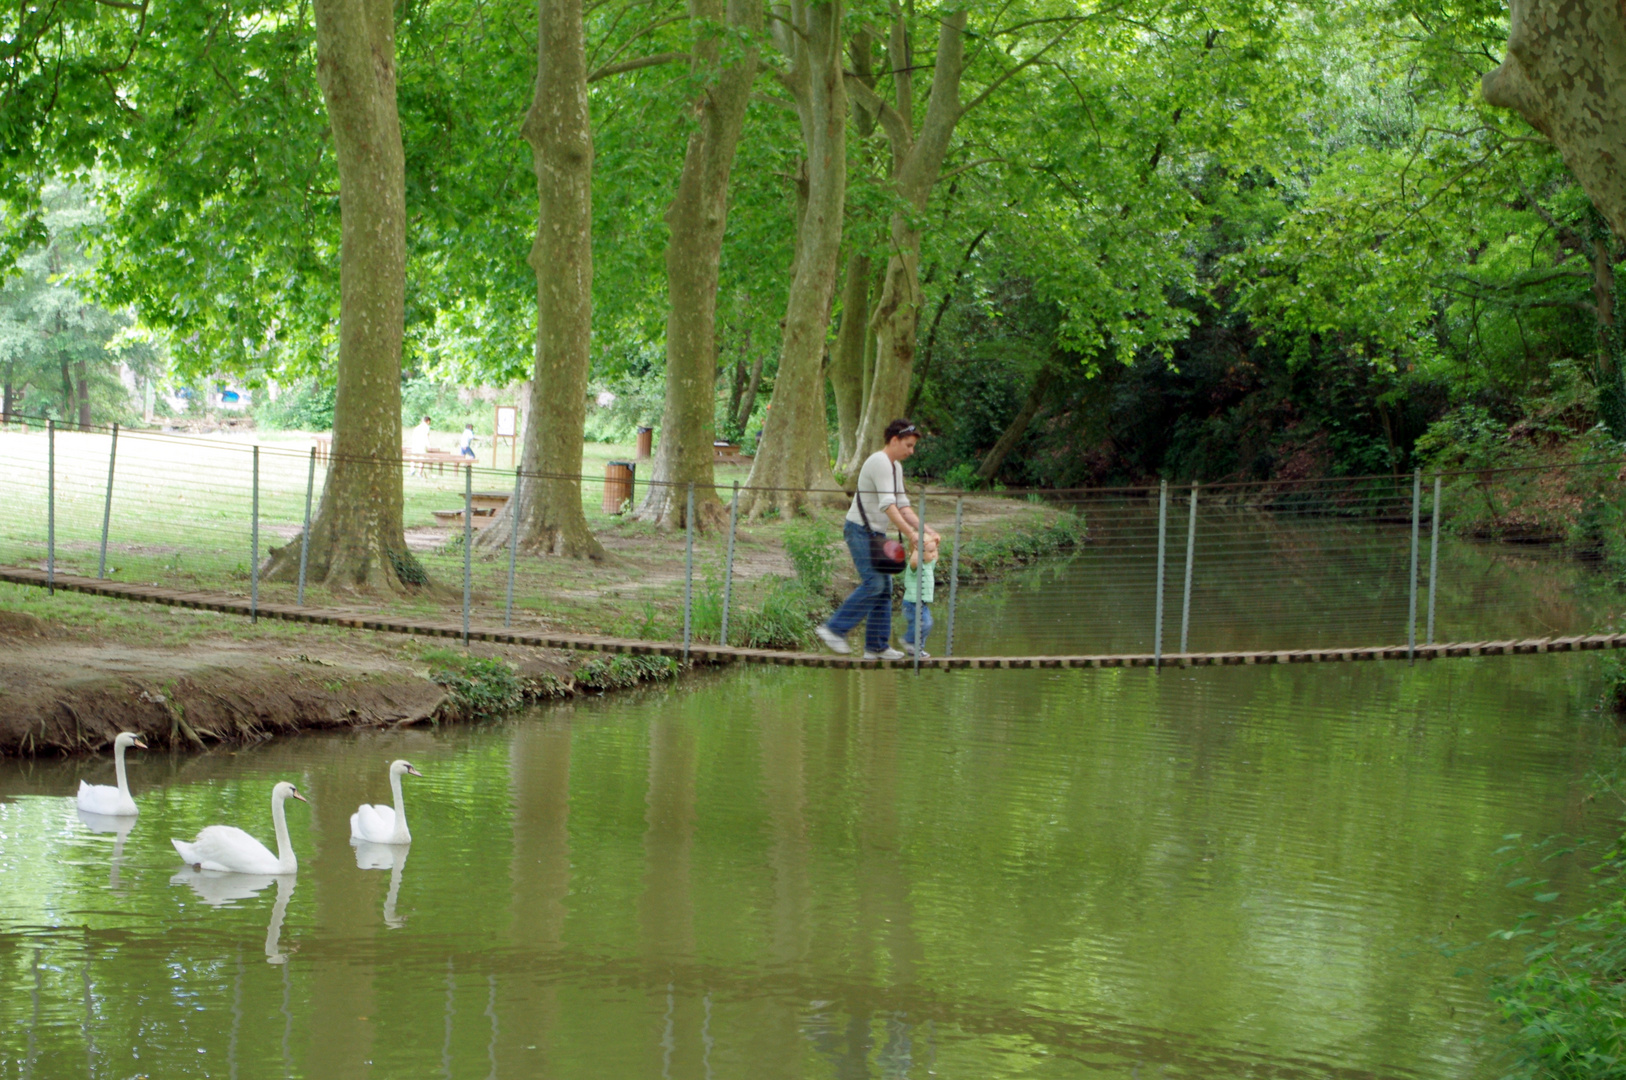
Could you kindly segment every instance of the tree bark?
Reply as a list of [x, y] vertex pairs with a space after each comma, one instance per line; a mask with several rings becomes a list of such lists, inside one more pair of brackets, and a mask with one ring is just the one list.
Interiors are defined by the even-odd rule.
[[[764, 354], [759, 351], [755, 356], [749, 378], [737, 404], [736, 425], [743, 435], [746, 426], [754, 409], [754, 404], [759, 391], [764, 365]], [[746, 341], [749, 346], [749, 334]]]
[[862, 416], [866, 343], [868, 337], [868, 308], [871, 268], [868, 256], [856, 250], [849, 254], [842, 294], [842, 314], [829, 375], [835, 399], [838, 429], [838, 462], [847, 463], [853, 458], [857, 429]]
[[980, 464], [976, 473], [978, 480], [984, 483], [990, 482], [1026, 432], [1043, 403], [1044, 396], [1053, 380], [1055, 373], [1053, 368], [1046, 366], [1039, 373], [1024, 404]]
[[963, 40], [967, 14], [961, 9], [941, 19], [933, 79], [919, 133], [914, 131], [912, 63], [905, 16], [900, 8], [895, 15], [889, 37], [887, 61], [892, 70], [895, 94], [890, 106], [856, 79], [850, 83], [857, 96], [878, 117], [892, 150], [892, 186], [900, 204], [890, 217], [891, 250], [885, 280], [871, 316], [871, 327], [876, 337], [875, 365], [852, 455], [843, 472], [854, 474], [868, 454], [880, 447], [885, 426], [903, 412], [910, 387], [922, 298], [919, 275], [921, 231], [917, 223], [938, 177], [956, 124], [965, 111], [960, 101], [960, 85], [964, 67]]
[[74, 362], [74, 368], [77, 393], [77, 403], [78, 425], [81, 431], [89, 431], [91, 426], [91, 410], [86, 363], [82, 358]]
[[724, 0], [690, 0], [689, 13], [696, 37], [692, 50], [691, 71], [709, 81], [692, 105], [697, 125], [689, 137], [677, 191], [665, 217], [671, 234], [666, 257], [669, 309], [666, 327], [667, 371], [660, 436], [647, 495], [634, 517], [673, 526], [683, 526], [688, 484], [694, 484], [697, 525], [703, 528], [723, 523], [726, 514], [714, 486], [715, 387], [716, 375], [715, 314], [721, 248], [726, 222], [729, 178], [757, 67], [756, 45], [746, 45], [734, 63], [722, 64], [721, 38], [704, 26], [724, 21], [754, 43], [762, 26], [762, 5], [754, 0], [727, 0], [725, 13]]
[[1608, 222], [1615, 237], [1626, 237], [1626, 12], [1618, 0], [1511, 0], [1509, 41], [1503, 63], [1482, 77], [1482, 93], [1489, 104], [1514, 110], [1555, 145], [1574, 176]]
[[538, 70], [533, 99], [520, 131], [532, 150], [538, 191], [539, 223], [528, 260], [536, 276], [537, 318], [534, 362], [518, 496], [482, 535], [482, 546], [503, 547], [512, 534], [510, 514], [519, 514], [519, 546], [527, 552], [599, 559], [605, 551], [589, 530], [583, 510], [581, 484], [586, 397], [590, 372], [592, 259], [591, 242], [591, 184], [594, 155], [587, 92], [582, 0], [538, 0]]
[[[403, 153], [397, 112], [392, 3], [387, 0], [315, 0], [317, 73], [328, 112], [338, 170], [341, 224], [339, 345], [331, 463], [310, 535], [308, 577], [334, 588], [403, 588], [427, 583], [426, 575], [406, 547], [402, 522], [400, 381], [405, 269]], [[289, 581], [298, 574], [298, 542], [272, 552], [266, 577]]]
[[830, 467], [824, 389], [823, 357], [839, 263], [846, 190], [846, 138], [847, 102], [842, 73], [842, 5], [840, 0], [792, 0], [786, 20], [775, 22], [775, 39], [792, 64], [783, 79], [794, 98], [803, 140], [806, 196], [802, 206], [779, 364], [769, 409], [742, 506], [754, 518], [770, 511], [795, 512], [810, 504], [812, 490], [822, 489], [837, 497], [841, 493]]

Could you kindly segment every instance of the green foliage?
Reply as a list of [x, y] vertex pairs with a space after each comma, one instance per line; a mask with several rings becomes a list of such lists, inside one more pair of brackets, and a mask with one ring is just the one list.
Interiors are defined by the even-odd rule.
[[[1506, 940], [1529, 939], [1537, 942], [1527, 951], [1521, 971], [1495, 981], [1494, 997], [1505, 1019], [1514, 1026], [1513, 1045], [1521, 1063], [1520, 1075], [1538, 1080], [1597, 1080], [1626, 1077], [1626, 900], [1621, 891], [1626, 882], [1626, 847], [1618, 844], [1595, 870], [1595, 888], [1606, 900], [1573, 918], [1544, 919], [1534, 911], [1522, 916], [1517, 927], [1497, 934]], [[1536, 902], [1551, 901], [1556, 893], [1536, 893]]]
[[430, 665], [430, 678], [447, 689], [449, 696], [446, 712], [447, 719], [472, 721], [498, 716], [518, 708], [523, 701], [523, 687], [513, 668], [501, 658], [480, 658], [450, 649], [428, 649], [421, 655]]
[[671, 679], [681, 671], [681, 663], [669, 657], [645, 655], [607, 654], [596, 656], [575, 668], [571, 674], [578, 689], [601, 691], [630, 688], [641, 683]]
[[819, 597], [827, 594], [843, 550], [840, 531], [831, 521], [815, 517], [795, 519], [784, 528], [783, 545], [795, 571], [799, 585], [810, 596]]
[[813, 626], [829, 611], [828, 603], [820, 595], [811, 593], [798, 580], [778, 579], [771, 585], [760, 606], [739, 611], [731, 616], [730, 643], [747, 648], [805, 650], [814, 646]]
[[969, 577], [985, 576], [1011, 566], [1026, 563], [1042, 557], [1071, 550], [1086, 542], [1088, 534], [1084, 516], [1078, 513], [1064, 512], [1051, 517], [1034, 518], [1007, 528], [991, 536], [968, 540], [962, 544], [960, 556], [961, 574]]
[[332, 430], [335, 395], [334, 388], [306, 378], [292, 387], [282, 390], [274, 402], [268, 395], [261, 395], [254, 405], [253, 412], [257, 426], [267, 430], [293, 430], [322, 432]]

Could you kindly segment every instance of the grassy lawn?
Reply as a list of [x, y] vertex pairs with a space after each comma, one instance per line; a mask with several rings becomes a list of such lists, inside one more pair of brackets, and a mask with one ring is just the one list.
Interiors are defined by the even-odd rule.
[[[250, 591], [254, 445], [259, 444], [259, 553], [297, 539], [303, 524], [311, 438], [297, 433], [238, 433], [205, 437], [123, 431], [118, 439], [106, 561], [109, 579], [245, 595]], [[589, 443], [584, 448], [583, 504], [589, 524], [610, 554], [601, 562], [521, 555], [515, 567], [513, 620], [519, 626], [664, 640], [682, 636], [685, 534], [604, 512], [602, 478], [607, 461], [633, 459], [633, 446]], [[305, 602], [451, 620], [460, 612], [464, 568], [462, 523], [437, 522], [434, 510], [461, 510], [465, 478], [459, 468], [431, 469], [427, 475], [404, 477], [404, 519], [409, 543], [437, 587], [408, 597], [338, 594], [312, 584]], [[742, 522], [737, 533], [731, 616], [762, 606], [781, 583], [797, 575], [784, 544], [788, 534], [804, 549], [823, 550], [833, 575], [822, 588], [827, 600], [851, 588], [852, 570], [840, 541], [842, 508], [829, 508], [806, 520]], [[111, 441], [108, 435], [59, 432], [55, 445], [56, 565], [61, 572], [94, 576], [98, 570]], [[47, 442], [43, 432], [0, 432], [0, 564], [44, 566], [47, 529]], [[1045, 506], [992, 496], [967, 496], [964, 540], [999, 538], [1045, 527], [1057, 514]], [[696, 638], [714, 640], [719, 616], [727, 533], [695, 534]], [[472, 560], [473, 618], [480, 623], [503, 621], [509, 560], [477, 551]], [[495, 468], [488, 450], [472, 472], [474, 491], [512, 491], [514, 476], [505, 446]], [[929, 496], [927, 518], [949, 536], [954, 492]], [[295, 602], [295, 585], [261, 582], [260, 597], [265, 602]], [[746, 465], [720, 465], [716, 475], [721, 495], [749, 472]], [[316, 468], [315, 495], [319, 500], [324, 466]], [[140, 611], [104, 617], [145, 619]], [[185, 619], [165, 633], [184, 633]], [[644, 497], [641, 474], [634, 502]]]

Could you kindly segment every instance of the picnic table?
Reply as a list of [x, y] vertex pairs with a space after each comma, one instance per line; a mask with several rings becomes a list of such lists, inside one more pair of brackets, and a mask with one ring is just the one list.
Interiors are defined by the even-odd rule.
[[[498, 511], [508, 503], [512, 492], [494, 491], [472, 492], [470, 497], [473, 513], [473, 524], [476, 529], [483, 529], [492, 524]], [[439, 524], [450, 525], [462, 524], [463, 510], [459, 509], [431, 511]]]

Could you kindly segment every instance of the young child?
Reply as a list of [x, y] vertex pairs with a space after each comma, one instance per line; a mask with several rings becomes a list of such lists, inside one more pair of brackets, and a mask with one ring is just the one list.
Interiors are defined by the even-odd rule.
[[462, 456], [473, 459], [477, 456], [473, 446], [475, 435], [472, 423], [467, 423], [461, 436], [459, 444], [459, 452]]
[[[905, 631], [902, 647], [904, 653], [914, 656], [918, 647], [920, 658], [931, 656], [922, 646], [932, 627], [930, 605], [934, 596], [935, 569], [938, 558], [938, 538], [928, 530], [924, 544], [925, 562], [921, 563], [921, 549], [917, 546], [911, 552], [910, 559], [903, 572]], [[919, 616], [918, 635], [916, 625], [917, 605]]]
[[422, 476], [427, 476], [425, 464], [421, 457], [429, 452], [431, 425], [431, 417], [425, 415], [419, 424], [412, 429], [409, 451], [420, 458], [413, 461], [409, 470], [409, 475]]

